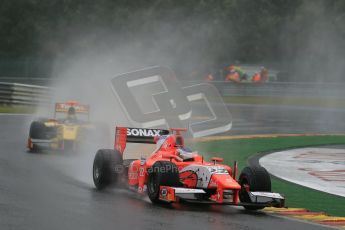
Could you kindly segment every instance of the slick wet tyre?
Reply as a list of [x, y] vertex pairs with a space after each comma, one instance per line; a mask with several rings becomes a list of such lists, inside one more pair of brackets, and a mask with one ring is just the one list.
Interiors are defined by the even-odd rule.
[[95, 185], [98, 190], [101, 190], [111, 185], [115, 185], [120, 174], [123, 163], [123, 161], [121, 153], [115, 150], [109, 149], [100, 149], [102, 150], [98, 150], [94, 159], [93, 166], [93, 180]]
[[33, 121], [30, 126], [29, 137], [33, 139], [45, 139], [45, 132], [46, 128], [44, 124], [44, 123], [37, 121]]
[[[241, 202], [246, 203], [252, 203], [247, 191], [249, 188], [249, 192], [250, 191], [271, 192], [271, 182], [269, 174], [266, 170], [265, 168], [259, 166], [256, 166], [252, 167], [245, 167], [242, 171], [239, 178], [239, 182], [241, 186], [241, 189], [239, 194], [240, 200]], [[244, 208], [248, 210], [257, 210], [265, 208], [262, 206], [248, 205], [244, 205]]]
[[[32, 139], [45, 139], [45, 132], [46, 128], [44, 124], [44, 123], [37, 121], [33, 121], [30, 126], [29, 133], [29, 138]], [[30, 146], [28, 152], [32, 153], [36, 153], [40, 151], [40, 149], [36, 144], [32, 144], [31, 148]]]
[[169, 161], [158, 161], [153, 164], [153, 165], [148, 171], [148, 176], [147, 189], [148, 195], [152, 203], [161, 203], [160, 199], [159, 201], [160, 186], [164, 186], [179, 187], [180, 183], [179, 178], [179, 174], [177, 166], [173, 163]]

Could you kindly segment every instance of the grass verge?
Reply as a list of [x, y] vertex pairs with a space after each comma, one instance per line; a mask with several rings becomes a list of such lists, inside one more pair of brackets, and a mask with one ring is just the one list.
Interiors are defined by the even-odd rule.
[[12, 106], [0, 105], [0, 113], [21, 113], [30, 114], [35, 112], [35, 108], [31, 106]]
[[[234, 160], [237, 160], [240, 172], [242, 168], [246, 166], [249, 158], [259, 153], [266, 152], [272, 152], [278, 150], [293, 148], [322, 145], [345, 144], [345, 136], [303, 136], [301, 137], [287, 137], [265, 138], [241, 139], [224, 140], [220, 141], [204, 142], [198, 143], [194, 146], [201, 154], [206, 153], [219, 156], [224, 158], [225, 163], [231, 166]], [[286, 197], [286, 205], [289, 207], [301, 207], [309, 209], [313, 211], [323, 211], [331, 215], [341, 216], [345, 216], [345, 198], [321, 192], [278, 179], [272, 177], [272, 190], [284, 194]]]

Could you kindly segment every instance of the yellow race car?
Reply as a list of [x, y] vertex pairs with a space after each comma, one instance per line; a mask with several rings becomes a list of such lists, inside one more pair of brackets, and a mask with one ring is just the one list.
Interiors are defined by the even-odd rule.
[[[36, 120], [31, 123], [27, 145], [30, 152], [36, 152], [43, 149], [66, 150], [76, 150], [81, 141], [85, 139], [90, 132], [96, 128], [95, 125], [90, 123], [89, 118], [89, 105], [84, 105], [74, 101], [68, 101], [64, 103], [56, 103], [55, 108], [54, 119], [49, 119], [45, 118]], [[57, 118], [57, 114], [68, 114], [63, 118]], [[83, 118], [85, 119], [78, 119], [77, 115]]]

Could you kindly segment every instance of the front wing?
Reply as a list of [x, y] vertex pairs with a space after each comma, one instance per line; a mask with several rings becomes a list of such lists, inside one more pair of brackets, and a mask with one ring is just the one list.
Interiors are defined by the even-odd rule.
[[181, 200], [192, 202], [211, 204], [231, 205], [238, 206], [252, 206], [275, 207], [284, 207], [285, 199], [282, 195], [278, 193], [266, 192], [247, 192], [251, 200], [251, 203], [236, 202], [231, 202], [224, 199], [224, 201], [220, 203], [212, 200], [198, 200], [196, 194], [205, 194], [206, 192], [202, 189], [194, 189], [174, 187], [164, 186], [160, 186], [160, 192], [159, 199], [163, 201], [172, 203], [177, 202]]

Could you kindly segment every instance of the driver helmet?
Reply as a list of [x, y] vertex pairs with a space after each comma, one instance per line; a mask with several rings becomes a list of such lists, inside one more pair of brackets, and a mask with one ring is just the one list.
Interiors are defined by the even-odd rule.
[[74, 107], [72, 105], [68, 110], [68, 115], [75, 115], [76, 113], [76, 111]]
[[183, 147], [179, 148], [178, 147], [177, 152], [178, 156], [182, 158], [184, 160], [192, 159], [194, 155], [194, 154], [191, 150], [187, 148], [181, 148]]
[[78, 119], [76, 117], [76, 110], [72, 105], [68, 110], [67, 115], [67, 119], [74, 120]]

